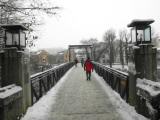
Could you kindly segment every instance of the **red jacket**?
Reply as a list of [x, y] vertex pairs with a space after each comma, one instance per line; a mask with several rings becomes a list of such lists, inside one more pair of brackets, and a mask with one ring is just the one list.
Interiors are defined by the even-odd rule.
[[93, 72], [93, 65], [91, 61], [90, 60], [86, 60], [84, 65], [84, 69], [88, 72], [91, 72], [91, 69]]

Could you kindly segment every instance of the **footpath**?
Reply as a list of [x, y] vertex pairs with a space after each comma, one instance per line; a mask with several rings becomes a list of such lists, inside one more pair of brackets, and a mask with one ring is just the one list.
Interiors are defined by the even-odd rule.
[[[87, 81], [85, 72], [81, 66], [80, 67], [80, 63], [77, 67], [74, 66], [65, 76], [62, 81], [64, 82], [60, 83], [57, 84], [61, 84], [59, 88], [53, 88], [54, 90], [49, 91], [49, 93], [41, 99], [34, 106], [30, 108], [25, 116], [22, 120], [148, 120], [135, 112], [134, 108], [130, 106], [122, 100], [121, 99], [118, 94], [111, 90], [104, 81], [102, 83], [102, 79], [94, 72], [91, 77], [91, 81]], [[107, 87], [109, 88], [104, 88]]]

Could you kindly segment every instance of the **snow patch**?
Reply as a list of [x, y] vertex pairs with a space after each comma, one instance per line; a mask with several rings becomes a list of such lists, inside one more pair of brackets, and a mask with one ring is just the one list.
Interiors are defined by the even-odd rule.
[[137, 86], [136, 84], [137, 87], [142, 89], [146, 91], [150, 94], [150, 96], [154, 97], [155, 96], [160, 95], [160, 83], [159, 82], [155, 82], [150, 80], [144, 79], [146, 78], [143, 79], [137, 78]]
[[56, 98], [56, 96], [60, 88], [64, 82], [67, 78], [69, 73], [71, 72], [73, 68], [71, 68], [59, 81], [53, 88], [36, 103], [31, 107], [29, 107], [26, 114], [21, 120], [48, 120], [50, 115], [50, 111], [52, 110], [52, 107], [55, 102]]
[[107, 84], [106, 83], [103, 78], [102, 78], [99, 76], [94, 72], [94, 74], [92, 75], [94, 75], [96, 79], [102, 87], [106, 93], [108, 95], [110, 100], [115, 107], [117, 111], [122, 117], [125, 120], [150, 120], [141, 115], [136, 112], [135, 108], [126, 103], [120, 96], [117, 92], [116, 92]]
[[140, 47], [138, 46], [133, 46], [133, 49], [140, 49]]
[[10, 85], [9, 85], [5, 87], [0, 88], [0, 99], [3, 99], [12, 95], [22, 90], [23, 89], [19, 86], [17, 86], [14, 84]]

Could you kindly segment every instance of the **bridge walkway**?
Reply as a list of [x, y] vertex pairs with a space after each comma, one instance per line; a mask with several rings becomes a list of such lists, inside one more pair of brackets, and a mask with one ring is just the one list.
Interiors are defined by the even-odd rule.
[[93, 72], [91, 77], [91, 81], [87, 81], [86, 78], [85, 72], [81, 66], [80, 67], [80, 63], [76, 68], [75, 66], [65, 74], [60, 81], [44, 96], [36, 103], [30, 108], [28, 109], [27, 113], [22, 120], [149, 120], [142, 116], [136, 113], [136, 112], [133, 107], [132, 107], [122, 100], [119, 95], [115, 92], [94, 72]]
[[56, 98], [56, 101], [52, 108], [51, 120], [121, 120], [120, 114], [116, 112], [116, 109], [112, 104], [109, 98], [102, 88], [100, 84], [97, 81], [93, 74], [90, 81], [87, 81], [86, 78], [85, 73], [82, 67], [79, 65], [78, 67], [74, 67], [72, 71], [69, 74], [67, 79], [59, 91]]

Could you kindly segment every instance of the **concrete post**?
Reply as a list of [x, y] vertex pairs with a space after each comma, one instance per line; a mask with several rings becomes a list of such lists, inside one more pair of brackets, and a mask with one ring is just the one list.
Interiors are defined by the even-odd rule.
[[139, 78], [145, 78], [154, 81], [156, 81], [157, 71], [156, 53], [157, 50], [150, 44], [140, 44], [142, 45], [134, 46], [130, 46], [129, 49], [129, 61], [128, 65], [129, 69], [129, 103], [137, 108], [138, 106], [137, 102], [136, 87], [136, 79]]
[[5, 50], [4, 48], [4, 53], [1, 53], [0, 58], [1, 56], [1, 62], [2, 82], [2, 87], [5, 86], [12, 84], [14, 84], [18, 85], [22, 87], [22, 98], [23, 108], [23, 113], [25, 113], [27, 109], [31, 104], [31, 86], [29, 76], [30, 78], [29, 69], [29, 53], [27, 52], [22, 51], [18, 51], [17, 48], [6, 48]]

